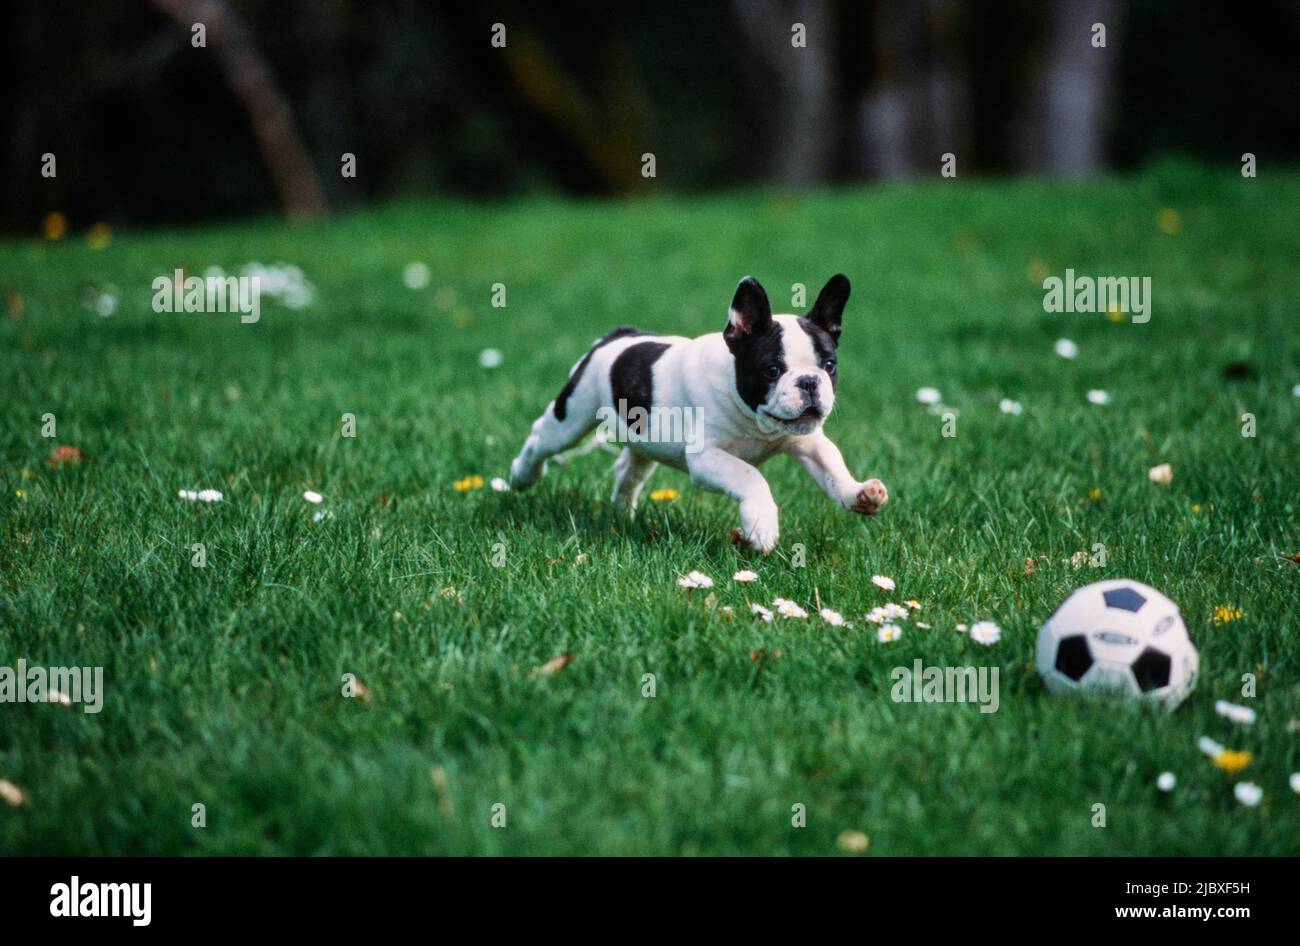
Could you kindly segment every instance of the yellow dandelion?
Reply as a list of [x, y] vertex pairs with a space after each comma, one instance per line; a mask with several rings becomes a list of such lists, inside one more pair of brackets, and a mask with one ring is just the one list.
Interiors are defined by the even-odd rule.
[[45, 215], [42, 222], [42, 235], [47, 240], [60, 240], [67, 234], [68, 224], [66, 216], [60, 212], [54, 211]]
[[1105, 495], [1103, 491], [1099, 488], [1093, 488], [1088, 494], [1087, 498], [1090, 502], [1097, 503], [1104, 501]]
[[470, 475], [453, 483], [453, 486], [456, 491], [463, 492], [473, 490], [482, 489], [485, 484], [484, 478], [479, 475]]
[[1220, 605], [1215, 607], [1212, 614], [1212, 621], [1217, 626], [1239, 620], [1243, 617], [1242, 609], [1224, 605]]
[[1251, 751], [1223, 749], [1213, 757], [1213, 763], [1222, 770], [1228, 773], [1235, 773], [1249, 766], [1253, 757]]
[[675, 501], [680, 498], [680, 494], [676, 489], [670, 488], [660, 488], [652, 491], [649, 495], [651, 500], [657, 502], [668, 502]]
[[1159, 231], [1169, 236], [1177, 236], [1181, 233], [1182, 221], [1179, 212], [1171, 208], [1163, 208], [1157, 213], [1156, 221]]
[[17, 498], [24, 499], [28, 496], [26, 490], [19, 489], [14, 491]]
[[92, 250], [100, 250], [105, 249], [111, 242], [112, 236], [111, 227], [106, 223], [100, 222], [92, 225], [87, 232], [87, 243]]

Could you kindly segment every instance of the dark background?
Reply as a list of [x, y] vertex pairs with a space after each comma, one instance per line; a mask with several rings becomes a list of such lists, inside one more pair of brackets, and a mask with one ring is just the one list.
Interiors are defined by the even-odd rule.
[[[3, 131], [0, 229], [38, 233], [43, 215], [58, 210], [78, 229], [100, 219], [119, 225], [162, 224], [282, 212], [303, 217], [400, 196], [511, 197], [536, 193], [614, 195], [763, 185], [792, 187], [937, 174], [943, 152], [956, 153], [960, 175], [1079, 174], [1131, 169], [1174, 155], [1235, 168], [1248, 150], [1265, 166], [1300, 158], [1300, 0], [1195, 3], [1170, 0], [1011, 0], [961, 3], [954, 0], [736, 0], [729, 2], [434, 3], [411, 0], [103, 0], [19, 0], [5, 5], [7, 28], [0, 36], [0, 127]], [[207, 48], [191, 46], [191, 22], [208, 25]], [[57, 155], [57, 178], [40, 177], [41, 154]], [[791, 47], [791, 23], [806, 24], [807, 48]], [[339, 174], [343, 152], [357, 155], [356, 179]], [[1106, 49], [1091, 46], [1093, 22], [1106, 24]], [[507, 46], [491, 47], [492, 23], [506, 24]], [[640, 175], [645, 151], [656, 154], [657, 178]]]

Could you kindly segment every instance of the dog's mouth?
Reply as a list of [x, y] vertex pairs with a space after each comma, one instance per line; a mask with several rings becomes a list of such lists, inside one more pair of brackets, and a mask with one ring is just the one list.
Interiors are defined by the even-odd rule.
[[792, 418], [782, 418], [765, 411], [768, 417], [783, 425], [790, 427], [804, 427], [813, 425], [823, 419], [823, 412], [815, 405], [810, 405], [800, 414]]

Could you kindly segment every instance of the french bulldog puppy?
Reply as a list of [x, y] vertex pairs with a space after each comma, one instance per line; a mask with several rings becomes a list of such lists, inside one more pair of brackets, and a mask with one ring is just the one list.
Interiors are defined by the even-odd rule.
[[836, 352], [851, 284], [843, 274], [830, 278], [808, 315], [773, 314], [764, 288], [752, 277], [744, 277], [737, 287], [724, 331], [695, 338], [655, 335], [624, 326], [607, 333], [574, 367], [565, 386], [537, 420], [509, 472], [512, 489], [524, 490], [544, 475], [547, 459], [578, 444], [597, 424], [606, 423], [611, 440], [626, 444], [616, 462], [613, 500], [633, 512], [640, 489], [660, 462], [688, 473], [698, 487], [730, 496], [739, 503], [740, 537], [765, 555], [778, 544], [779, 510], [758, 465], [779, 452], [794, 456], [835, 503], [855, 513], [872, 516], [889, 501], [885, 485], [878, 479], [857, 481], [822, 428], [833, 407], [838, 374]]

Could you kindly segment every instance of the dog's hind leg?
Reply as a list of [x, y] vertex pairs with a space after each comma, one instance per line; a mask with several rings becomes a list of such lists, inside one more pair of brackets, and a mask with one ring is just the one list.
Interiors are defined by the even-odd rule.
[[556, 454], [574, 447], [596, 426], [598, 419], [593, 411], [575, 412], [572, 402], [564, 420], [558, 419], [554, 414], [554, 401], [533, 424], [532, 429], [519, 454], [511, 464], [509, 481], [512, 489], [523, 490], [532, 485], [545, 474], [547, 460]]
[[655, 460], [634, 453], [630, 447], [625, 447], [617, 459], [615, 465], [615, 484], [612, 498], [613, 502], [624, 509], [630, 516], [635, 510], [638, 496], [642, 488], [654, 471], [658, 464]]
[[596, 372], [588, 370], [589, 363], [601, 348], [616, 340], [640, 334], [631, 326], [621, 326], [606, 334], [571, 370], [569, 378], [560, 393], [533, 425], [532, 430], [521, 451], [511, 465], [510, 482], [513, 489], [526, 489], [544, 475], [547, 459], [578, 444], [598, 423], [601, 400]]

